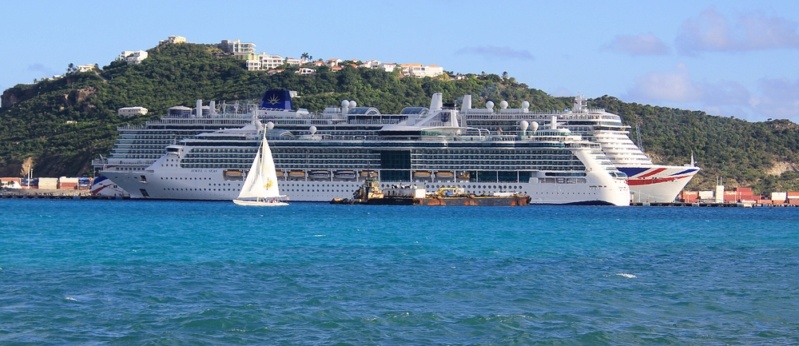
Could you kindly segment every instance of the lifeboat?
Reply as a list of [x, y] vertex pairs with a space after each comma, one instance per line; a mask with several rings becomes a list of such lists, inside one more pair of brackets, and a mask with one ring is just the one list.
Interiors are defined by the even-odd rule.
[[429, 171], [414, 171], [413, 174], [413, 178], [416, 179], [430, 179], [432, 175], [433, 174]]
[[331, 172], [327, 170], [312, 170], [308, 172], [308, 175], [310, 179], [319, 180], [329, 180], [331, 177]]
[[242, 175], [243, 174], [241, 170], [235, 169], [228, 169], [224, 171], [225, 176], [232, 177], [237, 177]]
[[458, 173], [457, 178], [460, 180], [469, 180], [470, 178], [470, 173], [468, 172], [463, 172], [459, 174]]
[[302, 170], [291, 170], [289, 173], [289, 178], [292, 179], [304, 179], [305, 177], [305, 172]]
[[354, 180], [357, 176], [357, 175], [356, 171], [352, 170], [339, 170], [334, 172], [334, 178], [338, 179], [349, 180]]
[[223, 175], [225, 180], [242, 180], [244, 175], [244, 174], [242, 170], [234, 169], [228, 169], [224, 170]]
[[438, 179], [450, 179], [454, 178], [454, 173], [451, 171], [439, 171], [435, 173], [435, 177]]

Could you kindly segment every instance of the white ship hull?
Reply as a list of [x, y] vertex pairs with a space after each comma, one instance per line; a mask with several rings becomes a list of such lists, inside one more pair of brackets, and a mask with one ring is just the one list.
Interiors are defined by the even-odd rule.
[[691, 179], [699, 170], [699, 167], [679, 166], [651, 165], [653, 166], [627, 167], [618, 167], [620, 171], [625, 172], [628, 176], [627, 182], [631, 191], [632, 202], [637, 203], [669, 203], [674, 202], [675, 198]]
[[[235, 181], [225, 180], [221, 169], [188, 169], [172, 168], [137, 172], [107, 172], [110, 178], [130, 193], [130, 197], [136, 199], [214, 200], [232, 200], [236, 198], [244, 181]], [[457, 185], [472, 193], [479, 194], [514, 191], [525, 193], [531, 197], [531, 204], [602, 204], [620, 206], [629, 206], [629, 191], [626, 185], [620, 185], [604, 172], [586, 175], [587, 183], [543, 183], [534, 178], [525, 183], [489, 183], [481, 182], [421, 181], [412, 183], [433, 191], [440, 187]], [[363, 183], [362, 178], [350, 181], [279, 180], [281, 192], [287, 196], [287, 201], [316, 202], [328, 202], [335, 198], [350, 197]], [[381, 185], [388, 186], [410, 183], [406, 182], [381, 181]]]

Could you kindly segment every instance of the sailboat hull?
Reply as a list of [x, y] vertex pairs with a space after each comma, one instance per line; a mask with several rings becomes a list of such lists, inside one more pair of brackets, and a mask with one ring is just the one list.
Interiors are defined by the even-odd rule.
[[236, 205], [245, 206], [256, 206], [263, 207], [284, 206], [288, 206], [288, 203], [283, 202], [279, 201], [264, 201], [246, 200], [234, 199], [233, 201]]

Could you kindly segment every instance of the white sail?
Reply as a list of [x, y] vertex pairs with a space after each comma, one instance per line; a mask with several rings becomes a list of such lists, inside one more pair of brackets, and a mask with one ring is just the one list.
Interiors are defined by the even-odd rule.
[[286, 205], [286, 203], [278, 201], [282, 196], [279, 191], [275, 166], [270, 147], [267, 142], [264, 134], [259, 149], [254, 159], [238, 197], [233, 201], [237, 204], [244, 205]]

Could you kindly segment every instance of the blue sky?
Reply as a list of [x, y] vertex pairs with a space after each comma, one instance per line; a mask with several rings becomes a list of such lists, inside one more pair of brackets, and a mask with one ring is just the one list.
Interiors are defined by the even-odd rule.
[[194, 43], [216, 43], [228, 38], [256, 44], [257, 51], [296, 58], [306, 51], [315, 58], [376, 59], [385, 62], [434, 64], [458, 73], [507, 73], [518, 81], [556, 96], [615, 96], [624, 101], [702, 111], [711, 114], [760, 122], [769, 118], [799, 120], [799, 2], [793, 1], [526, 1], [429, 0], [425, 1], [246, 1], [157, 1], [113, 2], [103, 1], [53, 2], [35, 1], [3, 3], [3, 51], [0, 55], [0, 89], [65, 72], [69, 63], [107, 65], [123, 50], [146, 50], [171, 35], [179, 35]]

